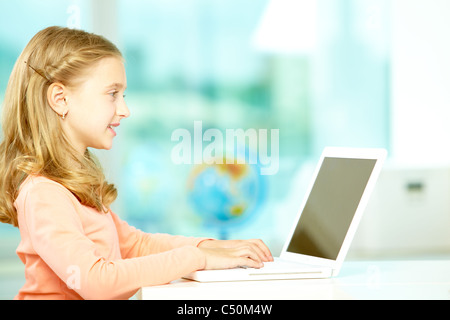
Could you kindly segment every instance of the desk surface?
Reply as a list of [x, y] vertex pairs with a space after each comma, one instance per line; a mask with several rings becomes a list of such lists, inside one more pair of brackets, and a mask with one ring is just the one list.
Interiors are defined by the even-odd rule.
[[239, 300], [243, 299], [258, 300], [274, 300], [281, 299], [285, 300], [316, 299], [421, 299], [450, 299], [450, 260], [434, 260], [420, 261], [371, 261], [345, 262], [338, 277], [327, 279], [317, 279], [262, 281], [228, 282], [202, 283], [180, 279], [166, 285], [141, 288], [137, 296], [144, 300]]

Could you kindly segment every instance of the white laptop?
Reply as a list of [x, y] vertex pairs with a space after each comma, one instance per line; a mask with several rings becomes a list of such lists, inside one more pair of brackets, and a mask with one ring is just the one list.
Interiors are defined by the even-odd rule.
[[289, 233], [279, 258], [275, 258], [274, 262], [265, 263], [264, 267], [259, 269], [249, 268], [239, 268], [219, 270], [202, 270], [188, 274], [184, 278], [203, 282], [228, 281], [293, 279], [314, 278], [325, 278], [337, 276], [347, 253], [358, 225], [380, 172], [387, 153], [385, 149], [335, 148], [329, 147], [324, 149], [314, 174], [312, 181], [293, 226]]

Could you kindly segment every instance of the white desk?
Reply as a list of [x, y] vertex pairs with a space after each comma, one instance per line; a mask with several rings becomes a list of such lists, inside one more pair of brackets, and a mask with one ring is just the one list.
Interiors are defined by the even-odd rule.
[[141, 288], [137, 297], [144, 300], [241, 300], [245, 299], [256, 300], [264, 300], [337, 299], [446, 299], [450, 299], [450, 260], [432, 260], [428, 261], [399, 261], [345, 262], [338, 277], [330, 279], [288, 280], [202, 283], [180, 279], [166, 285]]

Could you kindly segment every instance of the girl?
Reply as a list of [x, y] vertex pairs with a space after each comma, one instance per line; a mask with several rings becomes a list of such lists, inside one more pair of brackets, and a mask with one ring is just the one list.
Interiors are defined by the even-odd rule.
[[107, 182], [100, 166], [87, 148], [110, 149], [118, 127], [130, 114], [123, 95], [127, 85], [122, 55], [116, 47], [103, 37], [78, 30], [50, 26], [36, 34], [19, 57], [14, 67], [7, 87], [3, 109], [3, 140], [0, 146], [0, 221], [18, 226], [22, 238], [16, 252], [24, 264], [26, 281], [15, 299], [125, 299], [131, 297], [140, 287], [167, 283], [195, 270], [245, 266], [258, 268], [272, 259], [270, 251], [261, 240], [235, 240], [228, 241], [144, 233], [130, 226], [109, 209], [117, 194], [115, 187]]

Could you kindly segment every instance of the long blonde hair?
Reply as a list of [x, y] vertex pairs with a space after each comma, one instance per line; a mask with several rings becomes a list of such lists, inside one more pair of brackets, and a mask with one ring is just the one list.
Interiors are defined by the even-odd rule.
[[78, 78], [91, 67], [105, 57], [123, 57], [116, 46], [101, 36], [79, 30], [57, 27], [49, 27], [37, 33], [30, 41], [17, 60], [10, 77], [4, 98], [2, 123], [3, 139], [0, 145], [0, 222], [8, 223], [18, 227], [17, 214], [14, 204], [20, 185], [28, 175], [41, 175], [60, 183], [73, 193], [82, 204], [95, 208], [99, 211], [106, 211], [118, 195], [114, 185], [107, 183], [100, 165], [88, 149], [82, 157], [75, 151], [63, 133], [58, 116], [49, 105], [47, 99], [47, 91], [51, 83], [58, 82], [68, 86], [75, 86]]

